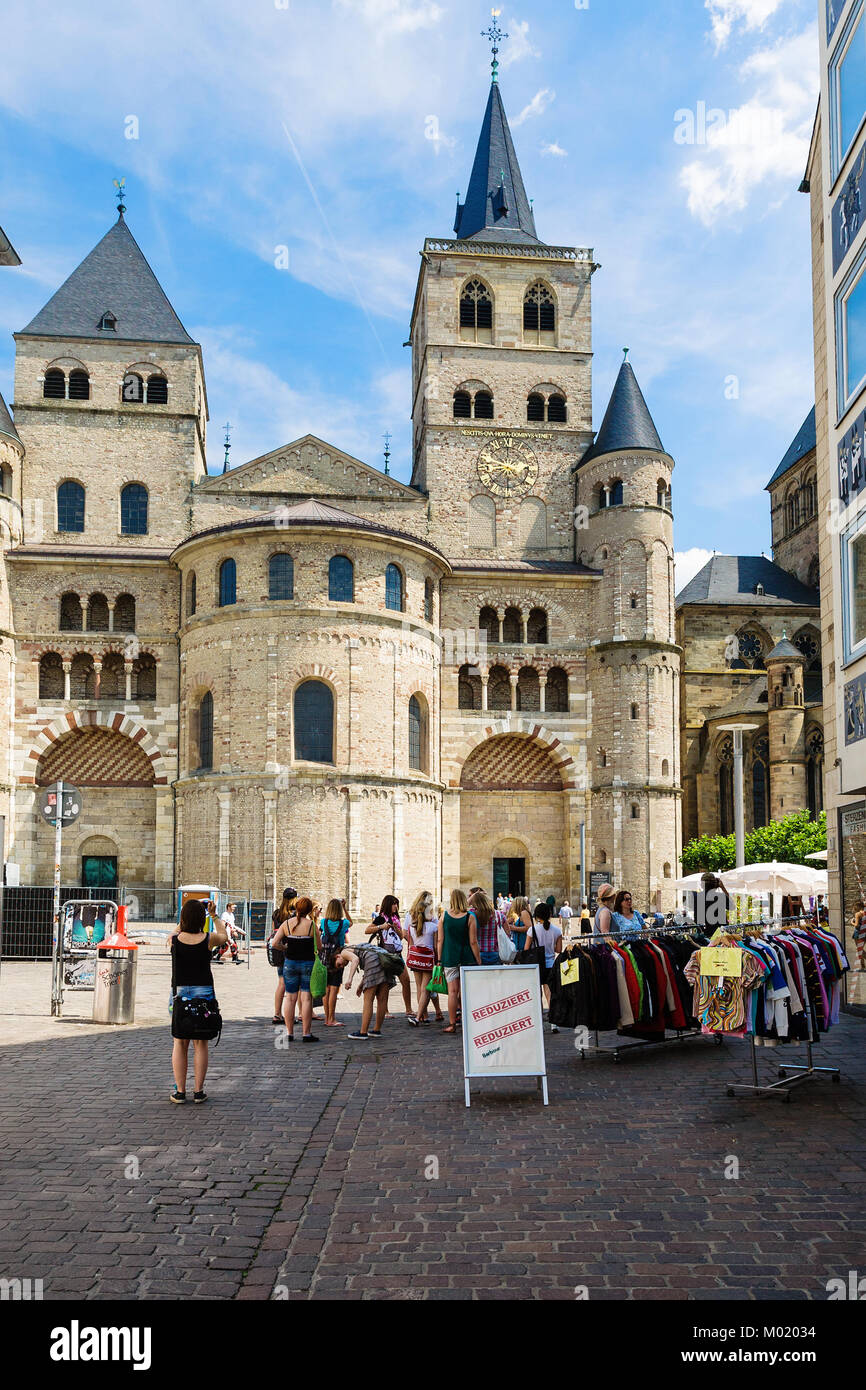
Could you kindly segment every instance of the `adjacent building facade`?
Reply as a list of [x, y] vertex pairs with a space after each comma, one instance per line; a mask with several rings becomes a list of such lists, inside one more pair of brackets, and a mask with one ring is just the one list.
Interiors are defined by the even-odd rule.
[[575, 898], [592, 870], [630, 887], [639, 902], [671, 905], [680, 849], [679, 650], [675, 631], [670, 457], [665, 451], [628, 360], [621, 364], [600, 430], [592, 430], [591, 251], [541, 241], [525, 191], [497, 82], [493, 80], [466, 200], [458, 208], [453, 237], [425, 241], [411, 323], [413, 470], [409, 486], [311, 435], [216, 477], [206, 472], [207, 399], [203, 361], [131, 234], [124, 215], [16, 339], [14, 417], [0, 409], [3, 533], [0, 599], [0, 714], [7, 728], [5, 859], [19, 864], [22, 883], [50, 881], [54, 843], [37, 813], [37, 787], [62, 777], [83, 791], [83, 815], [65, 839], [64, 881], [134, 885], [211, 882], [273, 896], [286, 881], [365, 910], [389, 890], [406, 897], [470, 884]]

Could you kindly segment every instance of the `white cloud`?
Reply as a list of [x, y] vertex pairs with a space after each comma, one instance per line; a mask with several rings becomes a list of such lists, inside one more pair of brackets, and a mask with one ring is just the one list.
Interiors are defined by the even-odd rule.
[[556, 92], [549, 88], [544, 88], [539, 90], [528, 104], [511, 123], [512, 127], [517, 127], [523, 124], [529, 118], [542, 115], [555, 99]]
[[762, 29], [782, 4], [784, 0], [705, 0], [705, 7], [710, 13], [713, 36], [717, 52], [726, 44], [735, 26], [740, 23], [745, 30]]
[[697, 547], [693, 547], [684, 551], [675, 552], [675, 590], [678, 594], [712, 557], [715, 552], [710, 550]]
[[528, 57], [537, 58], [541, 56], [540, 51], [534, 48], [528, 36], [529, 32], [529, 25], [528, 21], [509, 20], [507, 27], [508, 38], [500, 56], [500, 67], [503, 71], [516, 63]]
[[409, 33], [436, 25], [445, 13], [440, 6], [434, 3], [415, 4], [404, 0], [337, 0], [341, 7], [357, 14], [382, 33]]
[[[805, 166], [817, 97], [816, 28], [812, 24], [804, 32], [754, 53], [740, 66], [740, 79], [752, 85], [753, 92], [743, 104], [729, 113], [706, 111], [706, 134], [700, 153], [685, 166], [680, 175], [690, 213], [708, 227], [723, 216], [742, 211], [761, 190], [769, 201], [799, 176]], [[702, 122], [695, 120], [696, 139], [702, 139]]]
[[546, 155], [558, 157], [567, 157], [568, 152], [557, 143], [553, 142], [548, 144], [541, 144], [541, 151], [542, 155]]

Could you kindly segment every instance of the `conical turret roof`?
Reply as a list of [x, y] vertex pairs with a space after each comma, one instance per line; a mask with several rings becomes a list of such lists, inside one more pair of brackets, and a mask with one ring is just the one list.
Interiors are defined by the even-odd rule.
[[664, 448], [630, 363], [625, 359], [620, 368], [606, 412], [595, 440], [581, 460], [581, 464], [600, 456], [629, 449], [645, 449], [665, 453]]
[[13, 439], [16, 443], [20, 444], [21, 442], [11, 416], [1, 393], [0, 396], [0, 435], [4, 435]]
[[[121, 214], [115, 224], [25, 328], [22, 333], [48, 337], [128, 340], [192, 345], [193, 341], [186, 332]], [[105, 314], [111, 315], [117, 325], [112, 328], [99, 328]]]
[[454, 228], [455, 234], [459, 240], [505, 241], [538, 244], [532, 208], [527, 197], [498, 83], [494, 80], [490, 91], [465, 202], [458, 205]]

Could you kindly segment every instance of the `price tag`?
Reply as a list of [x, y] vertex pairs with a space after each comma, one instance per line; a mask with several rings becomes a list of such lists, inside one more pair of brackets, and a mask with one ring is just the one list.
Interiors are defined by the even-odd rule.
[[579, 958], [575, 958], [561, 962], [560, 969], [560, 978], [563, 985], [579, 982]]
[[740, 978], [742, 974], [743, 962], [743, 954], [741, 949], [726, 947], [707, 947], [700, 950], [700, 975], [733, 978]]

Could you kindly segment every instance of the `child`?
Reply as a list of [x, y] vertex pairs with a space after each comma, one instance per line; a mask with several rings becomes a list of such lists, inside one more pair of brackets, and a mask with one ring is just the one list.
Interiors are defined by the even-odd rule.
[[347, 935], [352, 924], [352, 920], [346, 909], [345, 901], [334, 898], [328, 904], [325, 917], [320, 924], [320, 931], [322, 943], [323, 960], [327, 968], [327, 986], [324, 1000], [325, 1026], [341, 1026], [335, 1017], [336, 1007], [340, 984], [342, 983], [344, 966], [336, 966], [336, 961], [346, 944]]

